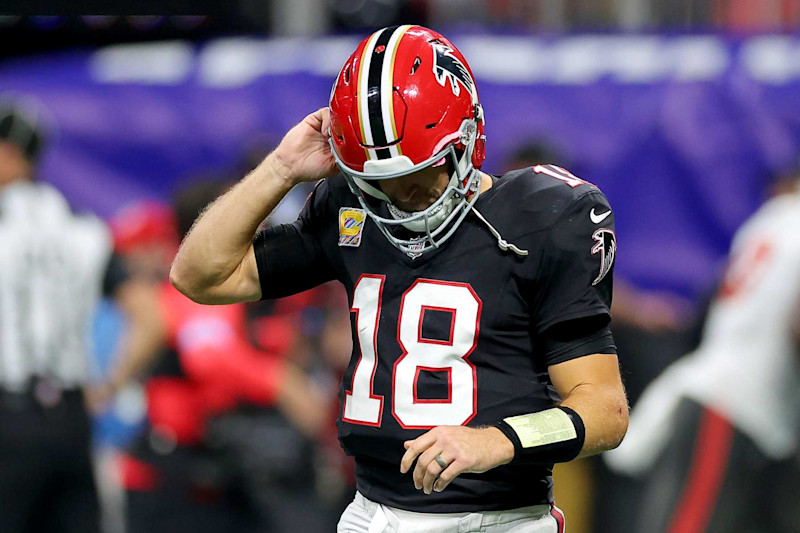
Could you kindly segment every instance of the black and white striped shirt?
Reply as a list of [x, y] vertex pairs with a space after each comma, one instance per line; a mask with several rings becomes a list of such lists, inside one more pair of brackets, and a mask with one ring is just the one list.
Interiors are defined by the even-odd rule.
[[88, 338], [89, 324], [99, 298], [102, 282], [112, 249], [111, 235], [104, 223], [96, 217], [73, 214], [63, 196], [50, 185], [22, 180], [0, 189], [0, 390], [23, 391], [32, 376], [52, 377], [63, 387], [70, 388], [84, 385], [89, 375], [89, 353]]

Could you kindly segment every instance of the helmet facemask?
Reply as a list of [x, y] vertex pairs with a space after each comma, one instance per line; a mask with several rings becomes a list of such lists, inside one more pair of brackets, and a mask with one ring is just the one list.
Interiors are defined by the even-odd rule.
[[[341, 171], [352, 192], [358, 199], [362, 207], [391, 244], [412, 257], [416, 257], [437, 248], [450, 238], [466, 216], [480, 193], [481, 174], [474, 168], [472, 160], [473, 150], [478, 133], [475, 120], [465, 120], [460, 129], [444, 147], [427, 160], [415, 165], [407, 158], [402, 156], [375, 162], [386, 171], [380, 172], [360, 172], [349, 169], [340, 159], [332, 145], [332, 152]], [[445, 164], [450, 163], [451, 172], [449, 182], [442, 195], [427, 208], [417, 212], [407, 212], [399, 209], [381, 189], [378, 182], [407, 176], [435, 165], [444, 159]], [[383, 216], [376, 208], [374, 200], [385, 203], [389, 216]], [[404, 233], [400, 227], [417, 235], [407, 238], [400, 237]]]

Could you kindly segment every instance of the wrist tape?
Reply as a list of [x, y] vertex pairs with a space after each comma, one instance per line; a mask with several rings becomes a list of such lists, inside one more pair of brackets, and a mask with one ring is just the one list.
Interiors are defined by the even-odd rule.
[[516, 452], [511, 464], [550, 464], [570, 461], [578, 456], [583, 446], [585, 438], [585, 426], [579, 415], [568, 407], [561, 406], [538, 412], [505, 418], [496, 425], [513, 443]]

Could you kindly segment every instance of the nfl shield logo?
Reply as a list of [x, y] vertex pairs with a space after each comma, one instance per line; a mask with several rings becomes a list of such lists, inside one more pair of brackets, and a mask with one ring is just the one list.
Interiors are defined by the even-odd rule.
[[364, 210], [352, 208], [341, 208], [339, 215], [339, 246], [359, 247], [361, 243], [361, 238], [366, 218], [366, 213]]
[[416, 243], [411, 243], [407, 245], [408, 250], [406, 253], [411, 259], [415, 259], [421, 256], [425, 245], [424, 241]]

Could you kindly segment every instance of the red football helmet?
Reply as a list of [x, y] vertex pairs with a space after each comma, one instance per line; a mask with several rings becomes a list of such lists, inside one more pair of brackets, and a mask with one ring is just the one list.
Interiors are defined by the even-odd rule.
[[[456, 230], [479, 193], [480, 175], [477, 171], [484, 159], [484, 119], [473, 76], [465, 59], [450, 41], [440, 34], [424, 27], [406, 25], [381, 29], [364, 40], [346, 62], [333, 85], [330, 100], [331, 117], [330, 142], [333, 154], [350, 187], [372, 219], [395, 246], [411, 254], [418, 254], [438, 246]], [[452, 158], [452, 173], [449, 186], [439, 199], [427, 209], [416, 213], [401, 212], [382, 192], [376, 180], [396, 178], [447, 162], [448, 155]], [[410, 239], [399, 239], [388, 229], [399, 225], [425, 235]], [[388, 216], [381, 216], [365, 197], [364, 193], [387, 203]]]

